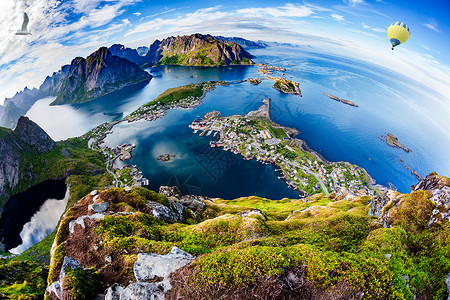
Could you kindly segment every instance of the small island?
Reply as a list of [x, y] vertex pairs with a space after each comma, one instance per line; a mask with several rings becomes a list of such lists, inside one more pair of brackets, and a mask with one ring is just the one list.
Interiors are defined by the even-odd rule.
[[163, 162], [167, 162], [171, 160], [171, 159], [176, 157], [176, 155], [174, 154], [165, 153], [167, 154], [162, 154], [157, 157], [156, 159], [161, 161]]
[[383, 140], [387, 143], [386, 144], [392, 147], [402, 149], [406, 152], [411, 152], [412, 150], [408, 148], [401, 143], [399, 142], [398, 138], [394, 135], [388, 132], [386, 136], [381, 136], [381, 140]]
[[273, 88], [277, 89], [283, 93], [302, 96], [301, 93], [299, 86], [299, 83], [280, 77], [275, 78], [273, 77], [268, 78], [276, 81], [275, 82]]
[[339, 97], [325, 93], [323, 92], [322, 94], [328, 97], [333, 100], [344, 103], [345, 104], [355, 107], [360, 107], [357, 104], [351, 101], [343, 99], [340, 99]]
[[244, 80], [254, 85], [258, 85], [262, 82], [263, 78], [248, 78]]

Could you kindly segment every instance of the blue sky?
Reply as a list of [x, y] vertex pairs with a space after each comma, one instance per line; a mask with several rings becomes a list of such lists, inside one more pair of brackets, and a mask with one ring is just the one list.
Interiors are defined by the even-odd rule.
[[[86, 56], [100, 47], [120, 43], [133, 47], [148, 45], [155, 39], [174, 35], [189, 34], [197, 32], [308, 45], [319, 51], [370, 62], [399, 73], [422, 83], [434, 90], [444, 105], [449, 105], [450, 97], [447, 93], [450, 82], [450, 22], [448, 17], [450, 4], [445, 1], [392, 1], [386, 0], [286, 1], [177, 1], [117, 0], [3, 0], [0, 15], [0, 105], [5, 97], [10, 97], [25, 87], [38, 87], [46, 77], [77, 56]], [[401, 21], [410, 26], [411, 38], [392, 52], [386, 33], [387, 26], [396, 21]], [[11, 30], [20, 28], [24, 10], [30, 17], [29, 29], [33, 36], [15, 36]]]

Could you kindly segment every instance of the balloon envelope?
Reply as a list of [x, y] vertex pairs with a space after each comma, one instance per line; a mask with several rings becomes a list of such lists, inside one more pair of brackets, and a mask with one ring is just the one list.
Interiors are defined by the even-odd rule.
[[401, 22], [396, 22], [392, 24], [391, 24], [388, 29], [387, 31], [388, 37], [392, 45], [392, 49], [397, 46], [407, 41], [410, 35], [409, 27], [405, 24]]

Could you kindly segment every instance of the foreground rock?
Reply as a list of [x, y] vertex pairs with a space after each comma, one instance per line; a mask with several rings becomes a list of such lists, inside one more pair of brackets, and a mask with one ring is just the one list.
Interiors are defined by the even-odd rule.
[[171, 289], [170, 279], [170, 275], [177, 270], [192, 262], [194, 257], [188, 253], [174, 246], [169, 253], [164, 255], [140, 253], [137, 260], [134, 264], [133, 271], [137, 282], [132, 283], [125, 288], [119, 285], [114, 285], [106, 290], [106, 295], [105, 300], [126, 299], [134, 300], [147, 299], [164, 299], [164, 295]]

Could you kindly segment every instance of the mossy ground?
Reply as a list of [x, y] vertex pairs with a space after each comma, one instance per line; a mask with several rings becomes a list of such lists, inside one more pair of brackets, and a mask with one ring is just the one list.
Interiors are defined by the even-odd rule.
[[[175, 290], [189, 296], [192, 291], [205, 290], [226, 293], [238, 290], [252, 291], [262, 281], [282, 276], [291, 270], [303, 270], [305, 279], [310, 289], [326, 293], [342, 292], [361, 296], [364, 292], [364, 299], [413, 299], [413, 295], [426, 299], [442, 299], [446, 297], [445, 275], [450, 272], [450, 226], [448, 222], [432, 228], [425, 227], [425, 221], [431, 212], [428, 192], [421, 191], [404, 195], [400, 204], [392, 206], [393, 226], [389, 228], [382, 228], [376, 218], [368, 215], [370, 196], [356, 197], [346, 200], [338, 200], [318, 194], [303, 200], [287, 199], [275, 201], [257, 197], [247, 197], [231, 200], [216, 199], [205, 201], [206, 209], [201, 212], [185, 211], [186, 222], [169, 224], [154, 217], [145, 203], [149, 200], [168, 205], [167, 199], [163, 196], [143, 188], [134, 188], [129, 194], [119, 187], [100, 192], [101, 199], [110, 203], [110, 209], [116, 213], [101, 220], [86, 233], [94, 243], [84, 250], [86, 257], [113, 257], [113, 262], [105, 265], [104, 259], [98, 264], [93, 260], [79, 259], [85, 268], [94, 268], [103, 284], [109, 285], [119, 277], [122, 285], [134, 280], [132, 268], [138, 252], [167, 254], [172, 247], [176, 246], [198, 257], [189, 267]], [[75, 255], [69, 243], [63, 243], [68, 238], [67, 225], [80, 214], [85, 214], [87, 201], [92, 197], [88, 195], [68, 211], [56, 235], [56, 248], [49, 277], [51, 283], [55, 279], [64, 255]], [[243, 217], [239, 214], [250, 209], [260, 209], [264, 216]], [[85, 297], [92, 290], [79, 289], [80, 297]], [[92, 250], [93, 245], [99, 245], [99, 251]], [[117, 212], [132, 212], [134, 214], [121, 214]], [[74, 286], [81, 283], [74, 280]]]

